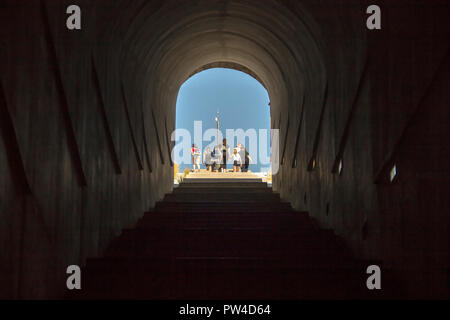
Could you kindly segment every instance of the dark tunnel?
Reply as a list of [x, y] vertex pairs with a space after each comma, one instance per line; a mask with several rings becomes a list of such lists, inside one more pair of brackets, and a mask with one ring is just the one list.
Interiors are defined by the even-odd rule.
[[[273, 190], [296, 210], [305, 211], [323, 228], [331, 230], [343, 240], [357, 258], [380, 262], [382, 267], [396, 273], [405, 290], [398, 298], [448, 298], [450, 278], [449, 235], [450, 71], [449, 50], [450, 28], [450, 6], [448, 1], [375, 1], [381, 9], [381, 30], [368, 30], [366, 9], [373, 1], [301, 0], [201, 0], [197, 1], [147, 0], [57, 0], [27, 1], [7, 0], [0, 3], [0, 297], [10, 299], [42, 299], [64, 297], [68, 265], [85, 265], [87, 259], [102, 256], [109, 244], [127, 228], [133, 228], [141, 217], [174, 188], [170, 135], [175, 126], [176, 100], [180, 86], [195, 73], [216, 66], [233, 68], [250, 74], [263, 84], [270, 97], [271, 128], [280, 130], [280, 170], [273, 178]], [[68, 30], [66, 7], [76, 3], [81, 9], [81, 30]], [[396, 174], [390, 178], [395, 165]]]

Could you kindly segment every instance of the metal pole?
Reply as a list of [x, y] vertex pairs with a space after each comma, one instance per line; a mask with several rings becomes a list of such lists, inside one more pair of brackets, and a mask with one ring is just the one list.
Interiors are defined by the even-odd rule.
[[216, 120], [217, 124], [217, 145], [219, 145], [220, 144], [219, 139], [219, 112], [217, 112]]

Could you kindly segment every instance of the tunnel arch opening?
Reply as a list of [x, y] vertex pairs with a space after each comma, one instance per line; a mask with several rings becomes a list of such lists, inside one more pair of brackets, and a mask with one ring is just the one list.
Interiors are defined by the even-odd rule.
[[[175, 132], [172, 138], [175, 142], [173, 157], [178, 166], [179, 171], [183, 172], [186, 168], [199, 169], [210, 171], [233, 170], [233, 164], [231, 160], [235, 148], [240, 160], [237, 170], [245, 172], [255, 172], [268, 173], [271, 168], [271, 124], [270, 97], [266, 88], [257, 75], [246, 67], [235, 63], [218, 62], [205, 65], [197, 69], [180, 87], [177, 97], [175, 117]], [[222, 163], [223, 157], [218, 158], [217, 154], [223, 139], [227, 139], [226, 143], [229, 147], [229, 155], [226, 164]], [[200, 158], [192, 157], [191, 153], [194, 144], [200, 154]], [[200, 166], [195, 166], [196, 159], [200, 162]]]

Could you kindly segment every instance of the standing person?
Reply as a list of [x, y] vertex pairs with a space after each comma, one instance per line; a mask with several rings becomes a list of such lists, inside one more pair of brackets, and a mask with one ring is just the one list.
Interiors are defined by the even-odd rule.
[[195, 171], [196, 165], [199, 171], [200, 169], [200, 157], [201, 155], [200, 151], [195, 144], [192, 144], [191, 153], [193, 165], [193, 172], [195, 172]]
[[241, 158], [242, 162], [244, 162], [245, 157], [244, 146], [240, 143], [238, 143], [236, 147], [239, 154]]
[[248, 172], [248, 168], [250, 163], [253, 162], [251, 158], [249, 153], [245, 147], [242, 148], [244, 154], [242, 164], [242, 172]]
[[212, 171], [214, 171], [217, 169], [218, 173], [222, 162], [222, 158], [221, 145], [216, 145], [218, 146], [215, 146], [213, 151], [211, 155], [212, 155]]
[[231, 157], [230, 148], [227, 144], [227, 142], [225, 138], [223, 139], [222, 150], [222, 172], [226, 172], [227, 166], [227, 158]]
[[233, 172], [239, 172], [239, 169], [241, 165], [241, 158], [236, 148], [233, 151], [231, 158], [233, 162]]
[[207, 171], [211, 171], [212, 169], [212, 163], [213, 165], [212, 158], [212, 153], [210, 147], [207, 147], [203, 155], [203, 163], [206, 167]]

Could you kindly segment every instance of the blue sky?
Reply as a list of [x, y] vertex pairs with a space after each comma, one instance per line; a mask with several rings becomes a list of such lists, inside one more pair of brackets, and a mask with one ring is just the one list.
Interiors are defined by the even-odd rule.
[[[215, 119], [217, 111], [219, 112], [221, 134], [226, 135], [226, 129], [241, 129], [245, 131], [252, 128], [259, 134], [259, 129], [270, 129], [270, 118], [269, 97], [267, 91], [257, 80], [245, 73], [231, 69], [213, 68], [199, 73], [188, 79], [181, 87], [177, 98], [176, 117], [176, 129], [187, 129], [193, 139], [194, 135], [194, 121], [202, 121], [202, 129], [203, 133], [210, 128], [216, 129]], [[250, 171], [259, 171], [269, 165], [262, 165], [259, 162], [250, 166]], [[252, 158], [259, 160], [260, 152], [258, 143], [258, 150], [250, 150]], [[203, 150], [213, 139], [202, 142]], [[237, 141], [227, 141], [231, 148], [235, 146]], [[267, 148], [263, 153], [269, 155], [270, 145], [266, 142]], [[184, 167], [191, 167], [193, 166], [180, 164], [181, 171]], [[248, 139], [245, 144], [249, 148]], [[269, 141], [270, 131], [267, 140]], [[177, 142], [181, 141], [178, 137]]]

